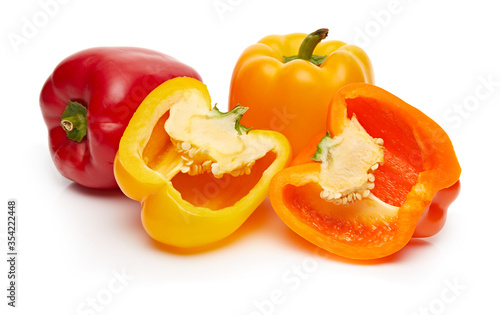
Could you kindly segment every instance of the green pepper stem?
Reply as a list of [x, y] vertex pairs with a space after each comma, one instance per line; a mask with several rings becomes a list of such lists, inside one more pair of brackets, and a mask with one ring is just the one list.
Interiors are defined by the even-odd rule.
[[310, 34], [306, 36], [304, 40], [303, 40], [299, 49], [298, 55], [298, 59], [303, 59], [308, 61], [312, 58], [313, 52], [316, 47], [321, 41], [327, 37], [329, 29], [325, 28], [321, 28]]
[[64, 111], [61, 117], [61, 126], [66, 133], [68, 139], [78, 142], [81, 142], [85, 136], [87, 132], [87, 120], [86, 116], [87, 112], [87, 108], [77, 102], [72, 102], [70, 101]]

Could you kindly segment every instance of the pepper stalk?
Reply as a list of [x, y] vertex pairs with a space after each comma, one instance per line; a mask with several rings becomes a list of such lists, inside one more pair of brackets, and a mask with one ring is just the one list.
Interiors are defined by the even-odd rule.
[[60, 124], [66, 133], [67, 137], [72, 140], [77, 142], [81, 142], [86, 135], [87, 131], [87, 108], [77, 102], [70, 101], [64, 111], [62, 115]]
[[310, 62], [318, 66], [326, 59], [327, 55], [321, 56], [313, 54], [314, 50], [319, 43], [328, 36], [328, 28], [321, 28], [311, 33], [304, 38], [299, 49], [298, 55], [291, 56], [287, 57], [288, 56], [283, 56], [283, 62], [286, 63], [290, 61], [298, 59], [302, 59]]

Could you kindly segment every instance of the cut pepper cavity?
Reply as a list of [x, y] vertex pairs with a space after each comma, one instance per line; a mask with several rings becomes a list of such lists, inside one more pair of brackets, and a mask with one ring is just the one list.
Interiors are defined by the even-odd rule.
[[278, 216], [294, 231], [312, 243], [332, 253], [352, 259], [373, 259], [388, 256], [402, 249], [412, 237], [427, 237], [435, 234], [443, 227], [448, 207], [458, 195], [458, 182], [461, 171], [452, 143], [442, 128], [422, 112], [386, 91], [371, 84], [354, 83], [340, 89], [331, 102], [327, 118], [328, 134], [319, 141], [317, 136], [303, 151], [298, 153], [291, 166], [279, 172], [272, 180], [270, 190], [271, 203]]
[[167, 81], [151, 92], [140, 105], [124, 133], [114, 163], [115, 177], [122, 191], [131, 198], [142, 203], [142, 223], [148, 234], [157, 241], [174, 247], [191, 248], [210, 244], [226, 237], [235, 231], [267, 197], [271, 178], [289, 163], [291, 150], [288, 140], [276, 131], [254, 130], [241, 125], [239, 121], [246, 109], [241, 105], [226, 113], [212, 107], [209, 93], [205, 85], [197, 80], [189, 78], [176, 78]]

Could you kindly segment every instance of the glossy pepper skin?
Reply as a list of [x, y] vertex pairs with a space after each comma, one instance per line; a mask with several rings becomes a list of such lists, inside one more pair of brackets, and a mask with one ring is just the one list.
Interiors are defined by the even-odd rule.
[[236, 177], [226, 174], [219, 180], [209, 173], [192, 176], [182, 173], [176, 167], [181, 159], [163, 126], [168, 118], [171, 105], [167, 100], [174, 98], [181, 99], [194, 91], [202, 94], [205, 102], [210, 106], [210, 96], [205, 85], [196, 80], [187, 78], [177, 78], [164, 83], [150, 93], [136, 111], [122, 137], [114, 165], [115, 176], [122, 191], [130, 198], [142, 202], [142, 223], [148, 234], [157, 241], [174, 247], [191, 248], [210, 244], [226, 237], [235, 231], [267, 197], [271, 178], [288, 164], [290, 159], [290, 146], [285, 136], [273, 131], [250, 130], [248, 134], [254, 134], [273, 143], [273, 149], [256, 162], [250, 174]]
[[[104, 189], [117, 187], [113, 172], [113, 163], [120, 139], [129, 121], [136, 109], [149, 92], [165, 81], [180, 76], [188, 76], [201, 80], [199, 74], [192, 68], [167, 55], [147, 49], [130, 47], [99, 47], [80, 51], [63, 60], [55, 69], [43, 86], [40, 97], [41, 111], [49, 132], [49, 149], [56, 168], [65, 177], [86, 187]], [[71, 102], [77, 109], [69, 109]], [[72, 129], [73, 134], [67, 134], [67, 129]], [[68, 112], [73, 114], [65, 116]]]
[[274, 130], [283, 133], [290, 141], [294, 155], [306, 146], [314, 135], [326, 129], [325, 119], [330, 101], [337, 90], [347, 84], [357, 82], [374, 83], [373, 72], [371, 63], [366, 53], [359, 47], [335, 40], [319, 42], [314, 49], [314, 55], [327, 57], [319, 66], [307, 60], [300, 59], [284, 62], [284, 57], [297, 55], [304, 40], [309, 35], [300, 33], [286, 35], [270, 35], [244, 50], [235, 66], [232, 77], [229, 101], [230, 109], [239, 104], [252, 108], [242, 119], [243, 124], [257, 128]]
[[335, 254], [352, 259], [373, 259], [388, 256], [402, 249], [412, 237], [427, 237], [439, 232], [445, 221], [447, 208], [457, 196], [460, 189], [459, 178], [461, 170], [451, 142], [446, 133], [430, 118], [415, 108], [383, 89], [367, 84], [351, 84], [340, 90], [335, 96], [330, 106], [327, 122], [328, 130], [332, 135], [340, 134], [347, 120], [355, 114], [360, 123], [371, 136], [384, 139], [385, 163], [373, 173], [376, 179], [373, 194], [387, 204], [399, 207], [396, 217], [389, 219], [381, 226], [358, 223], [363, 222], [363, 213], [358, 217], [354, 225], [346, 219], [349, 215], [340, 215], [344, 206], [332, 206], [315, 195], [319, 193], [318, 184], [321, 164], [305, 158], [311, 157], [315, 150], [312, 144], [305, 148], [293, 162], [294, 165], [285, 169], [276, 175], [271, 184], [270, 195], [273, 207], [281, 219], [294, 231], [312, 243]]

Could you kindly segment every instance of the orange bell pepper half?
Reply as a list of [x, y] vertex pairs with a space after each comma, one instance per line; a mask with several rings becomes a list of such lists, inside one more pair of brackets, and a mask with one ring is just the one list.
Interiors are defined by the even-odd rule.
[[388, 256], [402, 249], [412, 237], [427, 237], [435, 234], [443, 227], [448, 206], [456, 199], [460, 187], [459, 180], [461, 169], [449, 137], [439, 125], [423, 113], [385, 90], [369, 84], [355, 83], [340, 89], [331, 102], [327, 119], [328, 135], [323, 137], [316, 136], [313, 142], [296, 156], [291, 166], [281, 171], [273, 178], [270, 188], [271, 203], [279, 217], [294, 231], [312, 243], [334, 254], [353, 259], [373, 259]]
[[286, 135], [292, 146], [292, 153], [295, 155], [307, 145], [312, 137], [319, 132], [324, 132], [326, 127], [324, 118], [328, 111], [328, 106], [336, 91], [347, 84], [358, 82], [373, 83], [373, 72], [371, 63], [366, 53], [359, 47], [335, 40], [329, 41], [321, 41], [328, 35], [328, 29], [320, 29], [310, 34], [296, 33], [285, 35], [270, 35], [247, 48], [241, 55], [235, 66], [232, 77], [229, 101], [229, 107], [233, 108], [239, 104], [251, 108], [242, 119], [242, 124], [261, 129], [274, 130]]

